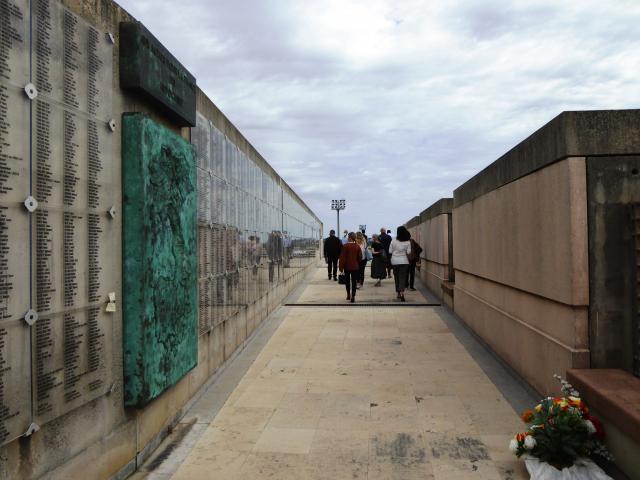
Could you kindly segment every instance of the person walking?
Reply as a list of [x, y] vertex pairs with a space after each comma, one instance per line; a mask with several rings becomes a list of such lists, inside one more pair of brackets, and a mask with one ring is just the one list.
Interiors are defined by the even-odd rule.
[[411, 248], [410, 235], [408, 231], [404, 226], [399, 226], [397, 230], [396, 238], [392, 240], [390, 246], [391, 264], [393, 269], [397, 298], [404, 302], [405, 300], [404, 293], [407, 282], [407, 275], [410, 261], [409, 256], [411, 253]]
[[392, 239], [391, 235], [388, 234], [386, 228], [382, 227], [380, 230], [379, 241], [383, 245], [385, 252], [387, 261], [386, 270], [387, 276], [391, 277], [391, 265], [389, 262], [390, 259], [389, 250]]
[[349, 242], [348, 237], [348, 231], [346, 230], [344, 230], [342, 239], [341, 240], [342, 244], [344, 245]]
[[339, 271], [345, 273], [345, 285], [347, 292], [347, 298], [351, 303], [355, 303], [355, 297], [356, 293], [360, 262], [362, 258], [362, 251], [360, 247], [356, 242], [356, 234], [352, 232], [348, 234], [348, 243], [343, 246], [339, 260]]
[[359, 265], [358, 284], [358, 288], [362, 287], [364, 283], [365, 273], [366, 266], [369, 258], [370, 252], [369, 253], [367, 242], [362, 232], [358, 231], [356, 234], [356, 243], [360, 246], [362, 253], [362, 258]]
[[341, 251], [343, 246], [341, 241], [335, 234], [335, 230], [330, 230], [330, 234], [324, 241], [323, 247], [324, 257], [327, 264], [328, 274], [328, 279], [337, 280], [337, 266]]
[[279, 231], [274, 230], [268, 235], [267, 251], [269, 262], [269, 282], [273, 283], [277, 272], [279, 278], [279, 271], [282, 255], [282, 239]]
[[371, 277], [378, 281], [373, 285], [377, 287], [381, 286], [381, 280], [387, 278], [387, 255], [383, 245], [379, 239], [379, 235], [374, 234], [372, 237], [372, 242], [371, 246], [372, 252]]
[[420, 245], [410, 236], [411, 250], [411, 254], [408, 256], [409, 260], [409, 265], [407, 277], [407, 286], [411, 291], [415, 291], [414, 285], [415, 279], [415, 274], [417, 265], [420, 264], [420, 256], [422, 249]]
[[292, 240], [288, 233], [289, 232], [284, 231], [282, 235], [283, 251], [283, 267], [288, 268], [290, 264], [290, 260], [292, 255]]

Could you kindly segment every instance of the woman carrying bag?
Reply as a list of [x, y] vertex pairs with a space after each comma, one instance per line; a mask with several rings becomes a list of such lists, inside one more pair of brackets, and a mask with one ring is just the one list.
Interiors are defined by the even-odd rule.
[[407, 275], [410, 262], [411, 250], [410, 235], [408, 231], [404, 226], [399, 226], [397, 230], [396, 238], [392, 240], [389, 250], [391, 263], [393, 269], [397, 298], [405, 302], [404, 292], [407, 284]]
[[352, 232], [348, 234], [348, 241], [342, 248], [339, 260], [339, 271], [345, 273], [345, 285], [347, 292], [347, 300], [350, 300], [353, 304], [355, 301], [355, 297], [360, 263], [362, 259], [362, 251], [360, 247], [356, 242], [356, 234]]

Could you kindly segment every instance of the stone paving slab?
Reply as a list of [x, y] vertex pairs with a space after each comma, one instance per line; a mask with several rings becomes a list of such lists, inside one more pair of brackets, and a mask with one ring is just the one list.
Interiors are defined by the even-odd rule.
[[[346, 287], [328, 278], [326, 269], [318, 269], [310, 280], [308, 287], [302, 293], [295, 304], [346, 303]], [[394, 278], [383, 279], [380, 287], [374, 287], [375, 279], [370, 278], [370, 269], [368, 266], [365, 271], [365, 282], [363, 287], [356, 292], [356, 303], [397, 303]], [[441, 303], [433, 296], [428, 293], [426, 298], [422, 292], [405, 290], [406, 303], [414, 304]]]
[[[510, 437], [522, 428], [518, 415], [442, 320], [442, 307], [410, 307], [398, 309], [387, 307], [330, 307], [314, 309], [309, 307], [289, 307], [283, 320], [172, 478], [177, 479], [403, 479], [528, 479], [523, 463], [507, 452]], [[319, 286], [312, 281], [305, 290], [316, 290]]]

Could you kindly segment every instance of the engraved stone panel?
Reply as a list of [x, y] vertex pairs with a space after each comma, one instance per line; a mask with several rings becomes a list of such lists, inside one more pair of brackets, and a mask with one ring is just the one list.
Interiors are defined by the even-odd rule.
[[22, 88], [29, 80], [29, 46], [28, 42], [29, 32], [29, 0], [0, 0], [0, 82]]
[[29, 330], [22, 320], [0, 322], [0, 445], [7, 443], [26, 432], [31, 421], [31, 390], [29, 384], [25, 379], [25, 372], [29, 372], [30, 364], [29, 354], [30, 348], [30, 337]]
[[29, 81], [28, 23], [29, 11], [27, 0], [0, 0], [0, 445], [7, 443], [26, 432], [31, 420], [31, 389], [28, 379], [30, 368], [30, 328], [24, 320], [25, 313], [30, 309], [29, 259], [29, 237], [30, 215], [22, 203], [30, 193], [29, 168], [29, 120], [30, 102], [23, 89]]
[[38, 90], [38, 98], [32, 102], [32, 192], [40, 204], [33, 216], [32, 251], [32, 289], [33, 307], [41, 316], [32, 329], [32, 381], [34, 393], [34, 422], [43, 424], [107, 392], [112, 382], [112, 346], [113, 314], [105, 311], [109, 292], [114, 291], [117, 279], [112, 260], [116, 247], [113, 223], [107, 212], [116, 203], [113, 193], [112, 133], [107, 125], [111, 118], [112, 72], [112, 48], [102, 33], [54, 0], [34, 0], [32, 7], [32, 78]]
[[199, 112], [196, 112], [196, 127], [191, 129], [191, 137], [198, 159], [199, 279], [199, 321], [201, 334], [207, 332], [258, 299], [279, 282], [290, 277], [302, 266], [310, 263], [312, 259], [307, 257], [317, 243], [317, 238], [308, 239], [305, 232], [319, 231], [319, 224], [292, 195], [283, 191], [278, 180], [265, 171]]

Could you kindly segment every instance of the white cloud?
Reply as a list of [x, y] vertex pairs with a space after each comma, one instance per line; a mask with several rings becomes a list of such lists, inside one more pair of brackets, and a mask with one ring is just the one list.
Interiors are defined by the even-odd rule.
[[126, 0], [120, 3], [143, 23], [197, 76], [199, 85], [330, 228], [335, 220], [329, 206], [331, 198], [346, 198], [348, 206], [341, 216], [342, 225], [394, 226], [410, 218], [443, 196], [451, 196], [453, 189], [563, 110], [638, 107], [640, 92], [637, 86], [640, 3], [634, 0], [579, 0], [560, 2], [548, 0], [497, 1], [349, 0], [253, 0], [183, 1], [178, 9], [172, 1]]

